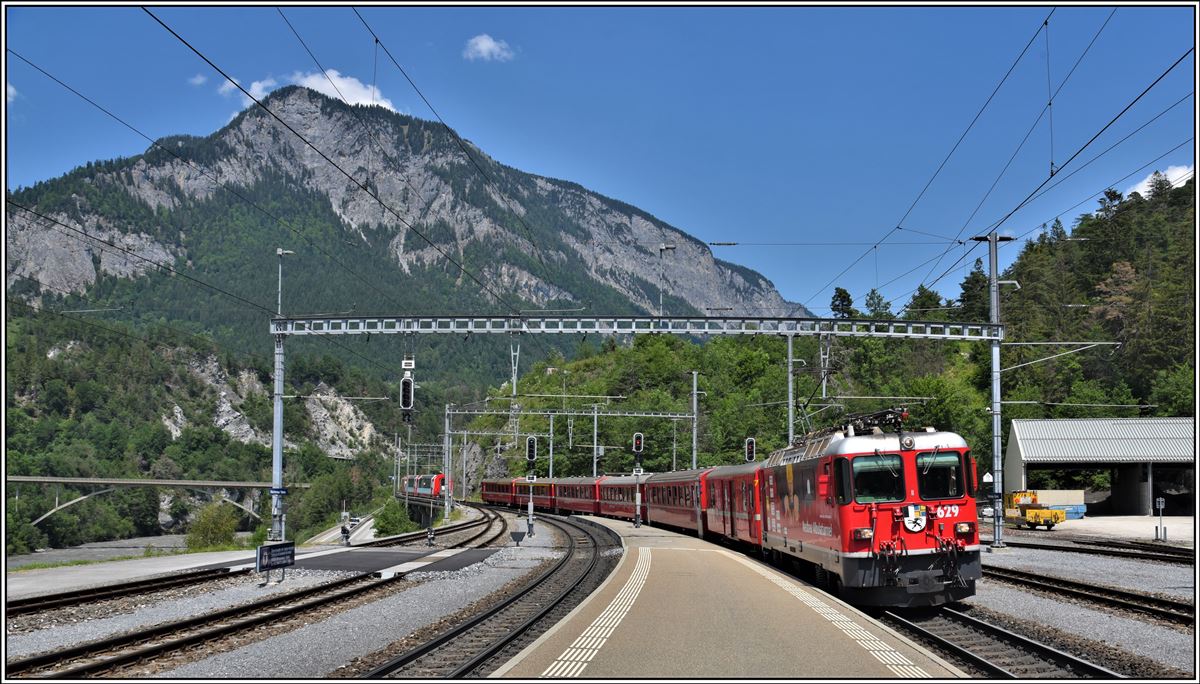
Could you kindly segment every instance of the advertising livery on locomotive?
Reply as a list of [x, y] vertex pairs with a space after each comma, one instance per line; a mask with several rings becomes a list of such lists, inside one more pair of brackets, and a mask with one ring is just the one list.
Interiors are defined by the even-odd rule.
[[[749, 550], [812, 572], [819, 583], [859, 605], [914, 606], [938, 605], [971, 596], [981, 572], [976, 503], [977, 472], [968, 446], [961, 436], [928, 428], [916, 431], [903, 430], [904, 409], [890, 409], [876, 413], [848, 417], [843, 425], [808, 434], [790, 446], [771, 453], [767, 461], [649, 475], [537, 480], [534, 507], [555, 512], [582, 512], [633, 520], [636, 492], [641, 491], [641, 518], [650, 524], [677, 529]], [[485, 480], [481, 495], [485, 502], [508, 506], [524, 505], [529, 499], [529, 484], [523, 479]]]

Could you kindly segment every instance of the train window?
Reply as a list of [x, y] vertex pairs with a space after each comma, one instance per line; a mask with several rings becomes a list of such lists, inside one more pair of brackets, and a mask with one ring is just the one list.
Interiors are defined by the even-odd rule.
[[941, 499], [962, 497], [965, 491], [961, 455], [953, 450], [942, 452], [928, 452], [918, 453], [916, 461], [919, 493], [922, 499]]
[[890, 501], [900, 501], [905, 498], [904, 491], [903, 465], [900, 454], [885, 454], [877, 452], [875, 454], [855, 457], [852, 462], [854, 492], [856, 502], [863, 503]]
[[834, 482], [836, 495], [838, 503], [843, 505], [849, 503], [852, 498], [852, 488], [851, 490], [852, 479], [850, 465], [848, 459], [844, 458], [837, 459], [834, 474]]

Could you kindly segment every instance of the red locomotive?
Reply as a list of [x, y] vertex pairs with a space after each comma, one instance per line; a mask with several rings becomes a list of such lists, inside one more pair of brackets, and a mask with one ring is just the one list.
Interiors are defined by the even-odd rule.
[[[635, 486], [641, 493], [642, 519], [657, 526], [669, 527], [732, 544], [811, 571], [818, 582], [855, 604], [905, 607], [939, 605], [973, 595], [981, 569], [976, 507], [976, 470], [968, 446], [961, 436], [928, 428], [915, 432], [903, 430], [904, 409], [890, 409], [876, 413], [848, 417], [843, 425], [811, 433], [789, 447], [773, 452], [765, 462], [648, 475], [537, 480], [534, 496], [535, 507], [634, 519]], [[483, 501], [510, 506], [527, 504], [530, 489], [524, 479], [484, 481]]]

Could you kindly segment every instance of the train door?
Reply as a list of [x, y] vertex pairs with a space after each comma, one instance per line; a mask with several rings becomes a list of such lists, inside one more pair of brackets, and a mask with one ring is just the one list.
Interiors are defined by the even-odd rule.
[[723, 519], [724, 532], [725, 536], [733, 538], [735, 529], [734, 524], [734, 509], [733, 484], [731, 480], [724, 481], [724, 496]]

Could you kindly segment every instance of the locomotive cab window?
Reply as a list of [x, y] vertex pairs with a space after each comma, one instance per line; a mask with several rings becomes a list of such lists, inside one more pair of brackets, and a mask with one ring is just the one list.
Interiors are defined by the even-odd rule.
[[952, 451], [935, 452], [918, 453], [916, 461], [919, 494], [922, 499], [942, 499], [963, 497], [965, 490], [965, 483], [963, 474], [962, 457], [959, 453]]
[[877, 453], [872, 455], [857, 456], [852, 461], [853, 480], [855, 501], [861, 503], [899, 501], [904, 499], [904, 490], [903, 465], [900, 455]]

